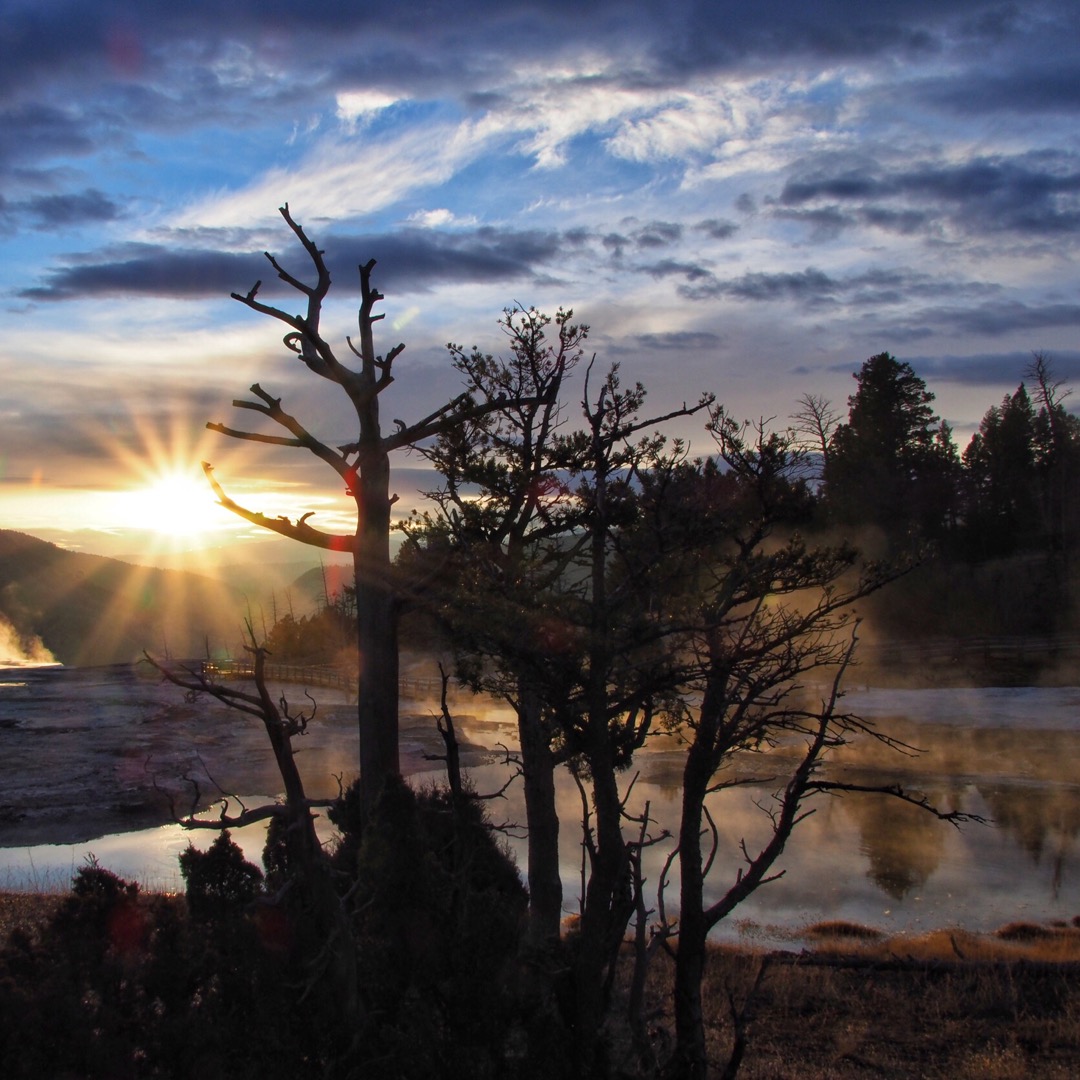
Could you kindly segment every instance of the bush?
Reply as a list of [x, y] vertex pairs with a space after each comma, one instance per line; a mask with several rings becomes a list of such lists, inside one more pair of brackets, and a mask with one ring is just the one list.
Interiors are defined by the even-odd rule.
[[77, 871], [72, 880], [72, 892], [77, 897], [95, 897], [112, 902], [121, 896], [134, 896], [139, 892], [137, 883], [128, 882], [101, 866], [92, 852], [86, 858], [86, 865]]
[[371, 1049], [394, 1063], [394, 1077], [445, 1075], [495, 1076], [503, 1074], [503, 1044], [511, 1019], [512, 995], [508, 993], [526, 911], [527, 895], [511, 856], [489, 829], [482, 804], [472, 799], [455, 801], [446, 790], [413, 791], [403, 780], [389, 781], [363, 832], [355, 864], [355, 907], [361, 978], [373, 1012], [384, 1018]]
[[200, 920], [209, 920], [239, 915], [262, 891], [263, 875], [259, 868], [244, 859], [242, 851], [232, 840], [228, 830], [223, 830], [206, 852], [200, 852], [191, 843], [179, 857], [181, 873], [185, 881], [188, 906], [193, 917]]

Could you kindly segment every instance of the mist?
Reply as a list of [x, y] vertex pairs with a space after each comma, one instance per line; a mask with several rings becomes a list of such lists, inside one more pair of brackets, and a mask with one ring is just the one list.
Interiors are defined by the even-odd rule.
[[10, 667], [55, 665], [59, 663], [54, 656], [37, 635], [21, 635], [5, 616], [0, 615], [0, 666]]

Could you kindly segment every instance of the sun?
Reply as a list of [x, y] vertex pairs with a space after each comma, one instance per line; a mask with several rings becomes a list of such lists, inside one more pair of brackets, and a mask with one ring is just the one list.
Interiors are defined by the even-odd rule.
[[168, 536], [189, 538], [221, 528], [221, 509], [204, 478], [177, 470], [159, 474], [151, 478], [147, 485], [130, 493], [130, 506], [139, 525], [155, 532]]
[[146, 551], [186, 552], [221, 543], [237, 529], [233, 515], [220, 505], [199, 463], [210, 456], [207, 433], [180, 414], [165, 421], [132, 413], [127, 424], [119, 425], [121, 430], [97, 432], [104, 452], [114, 463], [110, 485], [96, 494], [96, 516], [110, 533], [130, 535], [132, 543], [145, 545]]
[[173, 547], [177, 544], [201, 546], [202, 542], [228, 526], [228, 513], [220, 506], [197, 465], [193, 468], [165, 467], [145, 472], [134, 487], [111, 493], [108, 517], [112, 527], [156, 536], [163, 545]]

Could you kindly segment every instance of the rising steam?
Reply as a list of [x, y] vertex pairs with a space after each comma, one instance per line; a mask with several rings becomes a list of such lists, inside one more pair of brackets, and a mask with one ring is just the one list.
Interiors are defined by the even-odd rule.
[[40, 666], [58, 664], [57, 660], [37, 635], [21, 635], [5, 616], [0, 613], [0, 667]]

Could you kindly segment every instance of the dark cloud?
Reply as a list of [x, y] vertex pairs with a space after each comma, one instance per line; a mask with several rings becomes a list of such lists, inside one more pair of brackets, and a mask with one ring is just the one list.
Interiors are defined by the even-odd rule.
[[[902, 357], [924, 378], [976, 386], [996, 384], [1014, 387], [1026, 380], [1026, 372], [1033, 359], [1032, 352], [1012, 351], [1014, 352], [907, 356]], [[1070, 381], [1080, 379], [1080, 351], [1065, 350], [1048, 353], [1052, 368], [1057, 377]]]
[[1049, 57], [1039, 64], [1020, 67], [1012, 71], [987, 70], [986, 65], [973, 66], [969, 71], [946, 78], [930, 78], [911, 85], [905, 90], [914, 100], [939, 107], [961, 116], [976, 116], [993, 113], [1036, 114], [1074, 114], [1080, 111], [1080, 59], [1074, 56], [1067, 62], [1058, 57]]
[[696, 351], [717, 348], [722, 342], [722, 338], [716, 333], [704, 331], [677, 331], [666, 333], [656, 333], [637, 335], [632, 341], [644, 350], [668, 352], [673, 351]]
[[931, 229], [934, 223], [933, 214], [924, 211], [911, 209], [898, 210], [879, 206], [866, 206], [859, 209], [857, 216], [859, 220], [868, 225], [887, 231], [905, 235], [913, 234]]
[[[376, 257], [379, 289], [391, 288], [400, 293], [426, 289], [440, 283], [507, 281], [534, 278], [540, 265], [553, 261], [565, 249], [564, 236], [554, 232], [528, 231], [516, 232], [484, 227], [469, 232], [446, 234], [417, 229], [382, 235], [325, 235], [318, 238], [335, 282], [354, 281], [357, 263]], [[263, 293], [270, 295], [284, 291], [272, 268], [259, 253], [177, 248], [161, 244], [131, 244], [108, 250], [100, 256], [79, 256], [51, 272], [43, 284], [25, 289], [18, 295], [35, 301], [64, 300], [103, 295], [144, 295], [179, 298], [221, 298], [233, 292], [247, 292], [257, 279], [265, 282]], [[276, 252], [282, 266], [303, 280], [310, 268], [301, 249], [283, 244]]]
[[654, 248], [668, 246], [678, 241], [683, 236], [683, 229], [680, 224], [662, 221], [655, 221], [649, 223], [635, 233], [634, 240], [639, 248]]
[[[977, 157], [959, 164], [924, 163], [891, 171], [873, 162], [835, 171], [827, 164], [801, 168], [785, 184], [778, 200], [783, 216], [821, 214], [835, 222], [837, 228], [855, 219], [908, 231], [932, 225], [935, 214], [953, 224], [981, 232], [1013, 231], [1038, 236], [1080, 233], [1080, 157], [1065, 152], [1047, 151], [1011, 157]], [[889, 200], [918, 203], [919, 209], [888, 207]], [[829, 200], [825, 207], [809, 207], [820, 200]], [[836, 204], [847, 207], [843, 213]]]
[[[725, 0], [670, 0], [662, 6], [643, 0], [596, 0], [588, 5], [562, 0], [534, 0], [507, 5], [503, 0], [427, 0], [420, 18], [415, 4], [361, 5], [349, 0], [231, 0], [141, 1], [138, 5], [122, 0], [57, 0], [5, 13], [0, 39], [6, 62], [0, 70], [0, 95], [14, 96], [48, 82], [93, 79], [99, 84], [153, 86], [162, 73], [226, 68], [236, 49], [278, 72], [280, 85], [302, 93], [315, 69], [358, 84], [420, 89], [437, 84], [444, 90], [455, 84], [464, 101], [490, 91], [482, 74], [506, 56], [507, 42], [512, 42], [516, 61], [538, 58], [549, 63], [560, 54], [583, 46], [634, 55], [640, 62], [626, 67], [626, 81], [640, 85], [750, 61], [870, 59], [877, 55], [934, 55], [952, 46], [999, 42], [1007, 36], [1052, 40], [1053, 27], [1037, 13], [1063, 9], [1063, 4], [1034, 0], [1027, 5], [1028, 18], [994, 0], [879, 0], [871, 6], [856, 0], [822, 0], [810, 6], [798, 0], [771, 0], [744, 6]], [[191, 82], [182, 104], [190, 108], [201, 89]]]
[[[997, 286], [971, 281], [946, 281], [921, 272], [902, 269], [871, 269], [844, 277], [833, 276], [813, 266], [791, 272], [747, 272], [737, 278], [720, 279], [704, 271], [696, 284], [678, 286], [679, 293], [690, 300], [709, 300], [723, 297], [752, 302], [772, 302], [791, 301], [812, 308], [842, 303], [854, 307], [892, 306], [917, 298], [938, 298], [949, 295], [977, 296], [996, 291]], [[677, 264], [672, 264], [672, 273], [677, 272]]]
[[34, 227], [41, 229], [67, 228], [90, 222], [105, 222], [117, 219], [121, 214], [120, 206], [97, 189], [88, 189], [76, 194], [39, 196], [18, 202], [8, 203], [7, 210], [15, 215], [24, 215], [31, 219]]
[[844, 230], [857, 224], [857, 216], [844, 212], [835, 204], [811, 209], [792, 209], [786, 208], [775, 211], [774, 216], [804, 225], [809, 228], [811, 239], [815, 241], [832, 240]]
[[631, 243], [630, 237], [620, 233], [611, 232], [602, 237], [602, 245], [609, 251], [616, 260], [620, 259], [623, 255], [626, 249]]
[[736, 223], [723, 219], [712, 218], [697, 222], [694, 228], [708, 235], [711, 239], [720, 240], [729, 239], [737, 232], [739, 227]]
[[254, 253], [240, 254], [216, 251], [176, 250], [156, 245], [130, 243], [105, 252], [103, 261], [96, 261], [86, 255], [48, 273], [45, 283], [22, 290], [19, 295], [26, 299], [38, 301], [68, 300], [95, 296], [140, 295], [177, 298], [222, 297], [235, 290], [245, 290], [257, 277], [267, 278], [267, 268]]
[[980, 22], [979, 13], [1000, 10], [1000, 3], [965, 3], [961, 0], [900, 2], [896, 0], [879, 0], [871, 6], [852, 0], [823, 0], [811, 6], [790, 0], [767, 0], [761, 4], [721, 11], [716, 4], [704, 2], [676, 6], [674, 13], [665, 6], [667, 25], [656, 46], [666, 68], [672, 71], [715, 70], [753, 57], [765, 61], [783, 58], [814, 60], [864, 59], [883, 54], [898, 57], [935, 56], [955, 42], [998, 41], [1002, 37], [1001, 20]]
[[706, 288], [716, 280], [710, 270], [696, 263], [667, 259], [655, 263], [643, 265], [642, 269], [657, 279], [672, 276], [682, 277], [689, 281], [703, 282], [710, 283], [702, 286]]
[[611, 232], [601, 237], [601, 243], [616, 260], [621, 259], [629, 248], [647, 251], [671, 246], [679, 242], [684, 234], [684, 226], [679, 223], [659, 220], [640, 225], [632, 219], [627, 219], [619, 223], [625, 232]]
[[702, 301], [726, 297], [748, 301], [771, 302], [791, 299], [804, 303], [831, 302], [842, 289], [842, 284], [818, 269], [808, 268], [801, 271], [776, 273], [748, 272], [735, 279], [720, 280], [711, 274], [696, 284], [678, 286], [678, 292], [686, 299]]
[[1058, 327], [1075, 327], [1080, 325], [1080, 304], [1059, 303], [1031, 304], [1018, 301], [1003, 301], [977, 306], [970, 310], [947, 313], [947, 323], [957, 332], [970, 332], [990, 335], [1020, 330], [1034, 330]]
[[4, 173], [20, 163], [47, 160], [59, 155], [76, 156], [87, 155], [96, 149], [96, 143], [87, 131], [82, 117], [76, 107], [64, 108], [43, 103], [26, 103], [0, 110], [0, 172]]
[[[893, 342], [911, 342], [936, 337], [966, 338], [975, 335], [996, 339], [1009, 335], [1038, 343], [1041, 331], [1055, 331], [1064, 328], [1072, 329], [1080, 324], [1080, 304], [1035, 300], [1028, 302], [996, 298], [992, 302], [980, 301], [965, 305], [936, 304], [879, 320], [873, 332]], [[923, 291], [922, 298], [932, 297], [934, 293]]]
[[[483, 227], [470, 232], [442, 234], [416, 230], [368, 237], [328, 237], [325, 242], [328, 252], [332, 244], [338, 261], [357, 252], [367, 252], [378, 260], [380, 288], [391, 287], [399, 293], [425, 289], [441, 283], [486, 282], [533, 279], [542, 265], [555, 261], [565, 250], [563, 234], [552, 231], [514, 231]], [[336, 272], [338, 280], [344, 279], [345, 265]], [[355, 274], [355, 258], [348, 266], [348, 274]]]

